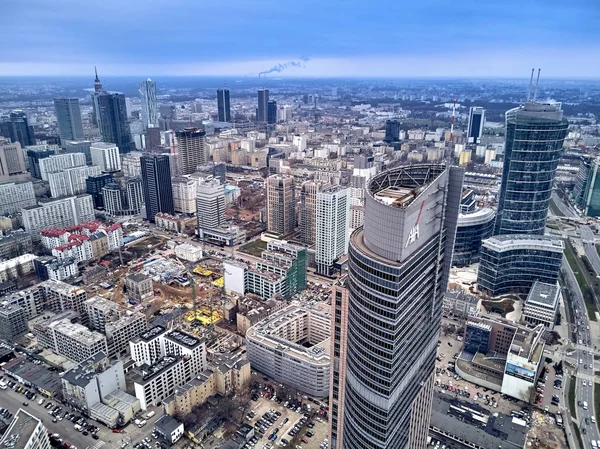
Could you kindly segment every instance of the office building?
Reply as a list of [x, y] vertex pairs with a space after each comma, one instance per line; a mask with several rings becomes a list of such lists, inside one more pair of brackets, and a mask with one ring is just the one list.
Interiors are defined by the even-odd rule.
[[36, 142], [33, 127], [29, 125], [27, 116], [25, 112], [15, 110], [9, 114], [8, 120], [5, 125], [8, 129], [8, 135], [13, 143], [18, 142], [20, 143], [21, 147], [36, 145]]
[[86, 166], [86, 161], [84, 153], [68, 153], [66, 154], [59, 154], [46, 157], [39, 160], [39, 171], [41, 179], [48, 182], [48, 174], [58, 172], [65, 169], [75, 167]]
[[576, 203], [583, 212], [584, 216], [595, 217], [600, 216], [600, 176], [598, 176], [600, 161], [598, 158], [590, 158], [582, 157], [581, 160], [575, 187], [573, 191], [573, 196]]
[[257, 112], [256, 119], [257, 117], [257, 122], [262, 123], [266, 123], [267, 121], [268, 115], [269, 89], [258, 89], [258, 103]]
[[133, 371], [131, 376], [133, 380], [136, 397], [140, 400], [141, 409], [145, 410], [151, 405], [157, 405], [173, 394], [176, 388], [184, 385], [204, 371], [207, 366], [205, 341], [180, 331], [176, 330], [165, 332], [164, 328], [156, 327], [149, 330], [136, 339], [130, 342], [131, 355], [137, 366]]
[[561, 295], [560, 290], [557, 285], [545, 284], [541, 282], [535, 282], [532, 287], [525, 301], [523, 312], [523, 318], [525, 322], [533, 326], [544, 325], [547, 329], [552, 330], [556, 322]]
[[546, 236], [524, 235], [501, 235], [489, 238], [482, 243], [480, 263], [477, 280], [479, 290], [493, 297], [509, 293], [527, 295], [533, 285], [537, 281], [553, 285], [557, 282], [562, 261], [564, 245], [561, 239]]
[[195, 179], [188, 176], [181, 176], [172, 178], [172, 184], [174, 204], [174, 208], [175, 212], [191, 215], [196, 212], [196, 207], [197, 187], [198, 181]]
[[58, 315], [52, 319], [34, 324], [34, 331], [38, 337], [38, 341], [40, 345], [53, 351], [76, 362], [82, 362], [100, 352], [108, 355], [108, 348], [105, 336], [95, 331], [91, 331], [84, 326], [71, 322], [70, 318]]
[[101, 175], [102, 171], [100, 167], [95, 165], [90, 166], [84, 166], [68, 168], [60, 171], [48, 173], [48, 181], [50, 186], [51, 196], [54, 198], [58, 198], [66, 196], [70, 196], [87, 193], [87, 186], [86, 182], [88, 178]]
[[19, 142], [11, 143], [12, 142], [0, 138], [0, 182], [5, 182], [23, 180], [28, 176], [25, 163], [23, 151]]
[[211, 177], [203, 179], [200, 179], [197, 185], [196, 210], [197, 216], [197, 222], [199, 233], [205, 229], [214, 229], [219, 228], [225, 225], [225, 197], [223, 187], [217, 179]]
[[42, 420], [28, 412], [20, 408], [15, 414], [13, 418], [0, 441], [0, 446], [3, 449], [52, 449], [47, 428], [43, 425]]
[[104, 173], [96, 176], [90, 176], [85, 180], [86, 184], [86, 193], [92, 196], [93, 203], [95, 209], [104, 209], [103, 192], [103, 187], [108, 184], [113, 182], [113, 173]]
[[453, 254], [453, 265], [461, 267], [476, 263], [479, 261], [481, 247], [482, 241], [492, 236], [494, 228], [495, 218], [495, 211], [490, 208], [485, 208], [469, 213], [461, 213], [458, 219], [455, 243]]
[[121, 154], [128, 153], [135, 150], [135, 145], [132, 139], [127, 116], [125, 96], [123, 94], [102, 92], [97, 95], [98, 113], [98, 117], [99, 127], [103, 142], [111, 143], [117, 145]]
[[158, 123], [159, 113], [157, 101], [156, 83], [149, 78], [146, 80], [141, 82], [140, 85], [139, 90], [141, 102], [141, 118], [145, 129], [151, 127], [157, 127]]
[[397, 120], [387, 120], [385, 127], [385, 142], [391, 143], [399, 141], [400, 139], [401, 123]]
[[495, 235], [508, 234], [534, 234], [543, 235], [556, 171], [562, 152], [563, 143], [568, 131], [568, 121], [563, 118], [563, 113], [557, 105], [530, 102], [506, 112], [506, 137], [502, 181], [500, 189], [495, 230]]
[[79, 141], [64, 141], [63, 144], [64, 147], [63, 152], [66, 153], [84, 153], [86, 160], [86, 164], [92, 164], [91, 153], [90, 149], [93, 141], [85, 140], [81, 140]]
[[153, 223], [155, 215], [160, 212], [167, 213], [173, 215], [174, 211], [173, 197], [169, 157], [166, 155], [144, 155], [140, 159], [143, 183], [143, 188], [145, 208], [146, 214], [145, 219]]
[[188, 175], [194, 173], [198, 165], [203, 165], [209, 162], [209, 156], [208, 147], [205, 142], [206, 134], [203, 129], [193, 128], [187, 128], [181, 131], [177, 131], [176, 134], [178, 145], [178, 152], [179, 166], [182, 175]]
[[37, 234], [44, 229], [73, 226], [82, 223], [93, 221], [95, 217], [94, 213], [93, 202], [91, 195], [85, 194], [59, 199], [24, 208], [21, 210], [23, 226], [26, 231], [32, 233], [32, 235]]
[[33, 246], [32, 239], [30, 234], [20, 229], [16, 230], [4, 232], [0, 239], [0, 260], [4, 260], [14, 258], [29, 253], [33, 253]]
[[133, 179], [126, 179], [124, 188], [120, 183], [111, 182], [103, 186], [102, 191], [102, 201], [104, 209], [110, 216], [131, 216], [140, 214], [144, 203], [143, 192], [143, 183], [140, 177]]
[[331, 318], [328, 310], [300, 306], [292, 305], [271, 315], [249, 329], [246, 333], [247, 356], [252, 368], [261, 372], [278, 382], [285, 384], [312, 397], [321, 398], [329, 396], [330, 364], [330, 324]]
[[267, 123], [269, 124], [273, 124], [277, 123], [277, 105], [276, 101], [272, 100], [269, 100], [267, 106]]
[[218, 89], [217, 92], [218, 119], [219, 122], [231, 122], [230, 99], [230, 93], [229, 89]]
[[32, 176], [38, 179], [42, 179], [40, 168], [40, 161], [53, 155], [58, 154], [59, 148], [57, 145], [47, 145], [39, 145], [31, 146], [24, 148], [27, 158], [26, 166], [28, 166]]
[[350, 210], [350, 190], [342, 186], [332, 186], [324, 189], [318, 192], [316, 198], [316, 253], [315, 260], [318, 273], [329, 276], [333, 275], [335, 262], [341, 257], [347, 253], [349, 238]]
[[468, 126], [467, 135], [467, 143], [477, 144], [481, 143], [481, 137], [482, 137], [485, 119], [485, 109], [481, 107], [470, 107], [469, 114]]
[[296, 226], [296, 206], [294, 178], [290, 175], [280, 174], [276, 174], [268, 177], [266, 181], [267, 197], [267, 217], [268, 231], [284, 235], [293, 231]]
[[23, 335], [29, 331], [27, 324], [27, 317], [23, 308], [17, 305], [10, 304], [6, 301], [2, 300], [0, 303], [0, 339], [6, 342], [15, 342]]
[[99, 166], [103, 172], [116, 172], [121, 170], [121, 161], [119, 148], [116, 144], [101, 142], [94, 142], [91, 146], [90, 151], [93, 165]]
[[345, 345], [347, 355], [334, 374], [332, 388], [333, 405], [343, 395], [343, 407], [332, 409], [331, 448], [421, 448], [426, 447], [431, 409], [436, 351], [441, 319], [443, 296], [447, 283], [461, 195], [463, 172], [459, 168], [430, 164], [416, 164], [386, 171], [372, 178], [365, 195], [365, 224], [351, 234], [348, 254], [349, 260], [347, 326], [339, 325], [334, 334], [334, 357], [339, 357], [335, 345]]
[[54, 104], [61, 142], [62, 146], [64, 147], [67, 140], [82, 140], [84, 135], [79, 100], [76, 98], [54, 98]]
[[11, 214], [18, 212], [23, 207], [35, 206], [37, 203], [32, 182], [13, 182], [0, 184], [0, 213]]

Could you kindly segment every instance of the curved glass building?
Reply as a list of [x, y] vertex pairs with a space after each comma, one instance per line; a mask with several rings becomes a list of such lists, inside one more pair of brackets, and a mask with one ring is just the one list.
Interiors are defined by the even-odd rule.
[[543, 235], [545, 227], [555, 174], [562, 151], [563, 142], [567, 134], [568, 123], [558, 105], [529, 102], [524, 105], [506, 112], [506, 139], [502, 179], [495, 230], [495, 235], [504, 234], [530, 234]]
[[[425, 448], [431, 409], [434, 365], [442, 308], [442, 300], [446, 287], [462, 189], [463, 171], [455, 167], [447, 168], [443, 165], [424, 164], [396, 168], [372, 178], [366, 193], [364, 226], [352, 233], [349, 246], [349, 272], [347, 280], [347, 328], [337, 325], [338, 314], [337, 309], [334, 343], [341, 342], [346, 352], [345, 365], [339, 378], [343, 380], [343, 409], [336, 411], [332, 428], [332, 448], [357, 449], [382, 449]], [[334, 375], [333, 398], [338, 394]]]
[[475, 263], [479, 261], [480, 252], [482, 241], [492, 236], [494, 228], [495, 217], [496, 215], [494, 209], [485, 208], [466, 214], [460, 214], [458, 218], [457, 228], [453, 254], [453, 265], [460, 267], [466, 266]]
[[483, 241], [481, 249], [481, 256], [477, 281], [479, 289], [492, 297], [508, 293], [527, 294], [533, 285], [537, 281], [553, 285], [557, 282], [562, 261], [564, 246], [562, 240], [551, 237], [528, 235], [499, 235]]

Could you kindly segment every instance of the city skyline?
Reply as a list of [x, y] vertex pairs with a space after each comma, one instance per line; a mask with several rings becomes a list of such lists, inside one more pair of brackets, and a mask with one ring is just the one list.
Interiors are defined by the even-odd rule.
[[[161, 8], [162, 0], [157, 1], [153, 8], [145, 8], [137, 1], [126, 2], [107, 1], [100, 5], [75, 3], [71, 0], [52, 5], [36, 0], [11, 3], [5, 10], [6, 24], [0, 34], [6, 40], [18, 33], [22, 38], [7, 47], [0, 58], [0, 76], [17, 75], [84, 75], [94, 63], [103, 66], [103, 75], [163, 76], [167, 75], [256, 76], [260, 73], [281, 77], [360, 76], [386, 77], [407, 76], [518, 76], [530, 66], [543, 66], [547, 73], [559, 77], [597, 77], [598, 64], [590, 55], [598, 53], [599, 31], [594, 25], [598, 10], [587, 0], [572, 1], [568, 6], [558, 2], [536, 0], [525, 4], [515, 1], [486, 3], [467, 1], [449, 7], [439, 0], [427, 0], [414, 4], [386, 1], [376, 9], [365, 11], [359, 1], [349, 1], [343, 9], [334, 3], [309, 0], [299, 12], [290, 4], [259, 0], [249, 3], [235, 2], [225, 5], [189, 5], [185, 8]], [[232, 23], [241, 29], [254, 29], [268, 24], [270, 32], [278, 39], [265, 41], [256, 33], [249, 33], [241, 40], [236, 33], [226, 33]], [[159, 20], [165, 27], [163, 35], [171, 36], [167, 42], [145, 25]], [[190, 25], [199, 9], [214, 19], [202, 23], [200, 28]], [[289, 15], [294, 13], [302, 32], [291, 32], [289, 26]], [[152, 63], [156, 55], [169, 53], [169, 63]], [[134, 32], [138, 38], [122, 41], [116, 36]], [[109, 35], [96, 33], [99, 28], [113, 30]], [[139, 18], [133, 23], [121, 18], [129, 16]], [[517, 8], [520, 14], [510, 14]]]

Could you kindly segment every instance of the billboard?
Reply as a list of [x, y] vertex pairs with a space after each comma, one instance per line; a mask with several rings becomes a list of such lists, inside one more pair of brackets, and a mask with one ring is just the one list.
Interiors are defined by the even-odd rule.
[[520, 364], [518, 365], [513, 363], [507, 362], [505, 372], [508, 376], [509, 375], [529, 381], [534, 383], [536, 372], [533, 365], [525, 364]]

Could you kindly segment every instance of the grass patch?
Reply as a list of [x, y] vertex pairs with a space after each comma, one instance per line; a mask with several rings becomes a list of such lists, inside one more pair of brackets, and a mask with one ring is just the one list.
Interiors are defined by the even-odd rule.
[[571, 415], [576, 421], [577, 417], [576, 418], [575, 398], [576, 376], [571, 376], [569, 384], [568, 399], [569, 404], [569, 408]]
[[267, 249], [267, 242], [258, 239], [245, 244], [238, 249], [241, 251], [257, 257], [261, 257], [261, 252]]
[[508, 299], [504, 299], [500, 301], [492, 301], [486, 300], [482, 301], [483, 307], [489, 312], [498, 313], [505, 317], [509, 313], [515, 310], [513, 304], [514, 306], [514, 300]]
[[586, 268], [576, 255], [572, 246], [568, 240], [565, 240], [565, 249], [564, 254], [570, 266], [574, 273], [582, 293], [590, 321], [597, 321], [595, 313], [597, 310], [594, 297], [595, 292], [590, 288], [590, 284], [594, 286], [595, 280], [588, 280], [586, 274]]
[[578, 442], [578, 447], [583, 448], [585, 448], [581, 434], [578, 426], [577, 423], [574, 422], [573, 424], [574, 432], [577, 438]]

